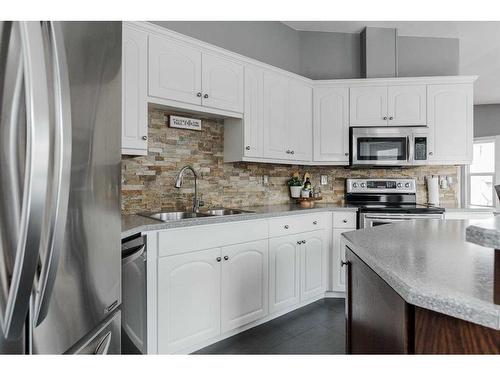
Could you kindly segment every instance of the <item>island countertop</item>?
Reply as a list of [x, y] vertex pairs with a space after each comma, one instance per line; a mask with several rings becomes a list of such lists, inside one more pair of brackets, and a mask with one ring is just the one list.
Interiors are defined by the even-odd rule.
[[347, 246], [408, 303], [467, 321], [495, 329], [500, 331], [500, 305], [494, 304], [494, 249], [483, 247], [466, 241], [466, 227], [481, 222], [477, 220], [420, 220], [385, 225], [342, 234]]

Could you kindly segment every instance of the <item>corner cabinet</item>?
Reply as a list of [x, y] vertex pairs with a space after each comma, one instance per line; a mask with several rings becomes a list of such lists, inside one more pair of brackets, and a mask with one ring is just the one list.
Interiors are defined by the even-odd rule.
[[314, 89], [314, 110], [313, 114], [314, 154], [314, 161], [320, 161], [337, 162], [341, 164], [349, 164], [349, 87], [319, 87]]
[[472, 84], [441, 84], [428, 86], [427, 106], [428, 110], [428, 124], [430, 133], [429, 158], [429, 163], [434, 164], [471, 164], [473, 155], [473, 88]]
[[147, 52], [148, 34], [125, 23], [122, 25], [122, 154], [131, 155], [147, 155], [148, 149], [148, 104], [146, 99], [147, 93]]
[[308, 161], [312, 159], [312, 87], [300, 80], [276, 73], [267, 71], [264, 75], [264, 82], [263, 86], [264, 94], [264, 157], [270, 159], [279, 159], [295, 161]]

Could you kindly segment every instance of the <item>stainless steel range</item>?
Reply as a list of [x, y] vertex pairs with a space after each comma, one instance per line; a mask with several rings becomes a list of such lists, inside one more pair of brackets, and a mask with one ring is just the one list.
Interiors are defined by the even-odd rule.
[[415, 179], [390, 178], [386, 179], [346, 179], [346, 204], [358, 207], [358, 228], [372, 227], [391, 223], [416, 219], [442, 219], [444, 214], [444, 209], [438, 207], [416, 203], [416, 183]]

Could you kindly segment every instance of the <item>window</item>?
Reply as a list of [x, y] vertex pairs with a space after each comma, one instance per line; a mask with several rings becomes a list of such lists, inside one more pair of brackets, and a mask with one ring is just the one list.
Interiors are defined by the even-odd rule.
[[473, 147], [473, 161], [469, 168], [469, 200], [469, 205], [491, 207], [495, 206], [496, 202], [494, 185], [496, 180], [495, 171], [495, 138], [483, 138], [481, 139], [475, 139]]

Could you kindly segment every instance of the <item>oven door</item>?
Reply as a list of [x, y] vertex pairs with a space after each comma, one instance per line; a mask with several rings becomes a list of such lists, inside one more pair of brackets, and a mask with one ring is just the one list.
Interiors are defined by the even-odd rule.
[[389, 224], [411, 220], [432, 219], [443, 219], [443, 214], [395, 214], [373, 213], [361, 213], [360, 218], [359, 225], [360, 229], [365, 228], [369, 228], [387, 224]]
[[351, 155], [352, 153], [351, 165], [365, 166], [369, 165], [388, 166], [401, 166], [412, 165], [412, 147], [413, 137], [410, 129], [392, 128], [352, 128], [351, 139]]

